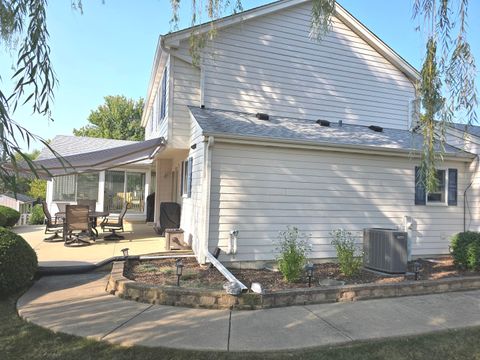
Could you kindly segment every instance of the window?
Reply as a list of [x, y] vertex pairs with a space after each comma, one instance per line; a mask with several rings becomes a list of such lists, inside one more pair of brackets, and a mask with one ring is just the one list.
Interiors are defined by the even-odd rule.
[[415, 205], [424, 205], [443, 204], [451, 206], [457, 206], [457, 187], [458, 173], [457, 169], [439, 169], [436, 171], [437, 183], [436, 189], [430, 193], [426, 191], [424, 175], [422, 173], [420, 167], [415, 167]]
[[106, 171], [105, 176], [105, 188], [104, 207], [105, 211], [114, 212], [118, 212], [122, 209], [124, 202], [129, 202], [130, 204], [129, 212], [144, 213], [145, 197], [145, 173], [136, 172], [114, 171]]
[[98, 200], [98, 193], [99, 177], [98, 173], [85, 173], [85, 174], [61, 176], [53, 178], [53, 201], [62, 201], [91, 200]]
[[430, 192], [427, 193], [427, 203], [445, 203], [446, 201], [446, 171], [444, 170], [437, 170], [436, 172], [437, 184], [436, 188], [434, 191]]
[[53, 181], [53, 201], [75, 201], [75, 196], [76, 184], [75, 180], [76, 176], [74, 175], [69, 175], [65, 176], [55, 177]]
[[187, 197], [191, 197], [192, 179], [192, 170], [193, 158], [190, 158], [182, 162], [182, 171], [181, 184], [182, 196]]
[[99, 177], [98, 173], [86, 173], [77, 175], [77, 200], [98, 200], [98, 193]]
[[166, 105], [167, 79], [168, 75], [167, 73], [167, 69], [166, 66], [163, 75], [162, 83], [161, 87], [161, 91], [160, 110], [160, 120], [164, 119], [166, 115]]

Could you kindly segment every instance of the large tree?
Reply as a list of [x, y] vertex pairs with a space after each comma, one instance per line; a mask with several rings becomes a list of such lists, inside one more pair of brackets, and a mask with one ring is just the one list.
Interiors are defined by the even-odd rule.
[[84, 136], [102, 138], [107, 138], [121, 140], [135, 140], [139, 141], [144, 139], [144, 130], [141, 124], [141, 118], [144, 104], [143, 99], [136, 100], [128, 99], [124, 96], [116, 95], [118, 96], [105, 96], [105, 103], [91, 112], [88, 118], [89, 125], [73, 130], [75, 136]]
[[[433, 145], [436, 138], [444, 143], [445, 124], [454, 119], [458, 121], [464, 120], [468, 123], [476, 123], [477, 96], [475, 63], [467, 37], [467, 17], [469, 0], [414, 0], [413, 14], [414, 18], [423, 18], [419, 27], [426, 35], [426, 53], [418, 87], [420, 110], [420, 129], [424, 135], [424, 150], [422, 156], [422, 167], [428, 191], [436, 186], [435, 169], [442, 156]], [[50, 119], [50, 106], [56, 81], [50, 60], [46, 13], [47, 0], [0, 0], [0, 40], [7, 48], [18, 47], [18, 60], [12, 74], [16, 84], [13, 91], [7, 94], [0, 89], [0, 144], [1, 148], [0, 179], [10, 176], [6, 162], [16, 163], [14, 153], [20, 150], [17, 138], [21, 136], [29, 141], [36, 137], [14, 120], [15, 110], [18, 105], [30, 105], [34, 113], [42, 114]], [[242, 10], [242, 0], [187, 0], [191, 7], [191, 24], [195, 25], [204, 20], [214, 20], [227, 13]], [[319, 41], [330, 28], [336, 0], [312, 0], [311, 36]], [[191, 51], [194, 61], [198, 61], [202, 47], [215, 33], [215, 27], [212, 22], [211, 31], [205, 36], [199, 36], [193, 28], [191, 40]], [[173, 29], [177, 26], [179, 19], [179, 11], [181, 0], [170, 0]], [[73, 7], [82, 11], [82, 0], [70, 0]], [[31, 165], [27, 157], [23, 158]]]

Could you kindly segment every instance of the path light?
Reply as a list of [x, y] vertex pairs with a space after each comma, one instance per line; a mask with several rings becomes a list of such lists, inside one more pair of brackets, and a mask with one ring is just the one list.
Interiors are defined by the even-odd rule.
[[306, 274], [308, 278], [308, 287], [311, 287], [311, 281], [313, 276], [314, 268], [314, 264], [312, 263], [307, 263], [305, 266]]
[[421, 268], [421, 264], [419, 262], [415, 262], [414, 265], [414, 272], [415, 276], [414, 278], [416, 281], [419, 280], [419, 273]]
[[129, 253], [129, 248], [125, 248], [120, 250], [122, 251], [124, 257], [127, 259], [128, 259]]
[[182, 261], [182, 259], [177, 259], [175, 264], [176, 266], [177, 284], [178, 288], [180, 285], [180, 278], [182, 275], [184, 265]]

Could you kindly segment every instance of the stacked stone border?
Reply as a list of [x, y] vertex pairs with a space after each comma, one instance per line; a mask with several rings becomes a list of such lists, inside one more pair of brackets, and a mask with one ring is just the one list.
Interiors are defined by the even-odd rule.
[[124, 272], [124, 261], [114, 262], [106, 289], [110, 293], [122, 298], [146, 303], [197, 308], [250, 310], [289, 306], [351, 301], [439, 293], [480, 289], [480, 276], [449, 278], [436, 280], [404, 281], [399, 283], [346, 285], [324, 288], [289, 289], [265, 294], [245, 293], [239, 296], [228, 295], [224, 291], [203, 289], [153, 285], [138, 283], [123, 276]]

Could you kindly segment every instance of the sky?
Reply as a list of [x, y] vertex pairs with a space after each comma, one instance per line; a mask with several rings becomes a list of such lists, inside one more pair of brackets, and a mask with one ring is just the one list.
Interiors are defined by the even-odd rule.
[[[105, 95], [122, 95], [136, 99], [146, 96], [158, 35], [170, 32], [171, 9], [169, 0], [83, 0], [83, 14], [72, 9], [70, 0], [50, 0], [47, 12], [47, 23], [49, 31], [52, 63], [59, 81], [52, 109], [53, 123], [45, 118], [31, 115], [31, 108], [26, 106], [16, 110], [15, 119], [32, 132], [46, 139], [50, 139], [57, 135], [71, 135], [73, 130], [87, 124], [88, 114], [102, 104]], [[415, 67], [419, 69], [423, 59], [425, 34], [414, 30], [419, 24], [412, 20], [412, 0], [337, 0], [340, 4]], [[470, 17], [469, 40], [478, 63], [480, 64], [480, 23], [473, 14], [480, 14], [480, 1], [471, 1], [469, 12]], [[11, 67], [16, 58], [2, 48], [0, 52], [0, 72], [2, 89], [12, 87], [9, 79], [12, 74]], [[180, 28], [187, 27], [190, 21], [190, 0], [184, 0], [180, 15]], [[272, 0], [241, 0], [245, 9], [268, 3]], [[27, 151], [37, 148], [41, 148], [41, 144], [33, 144]]]

